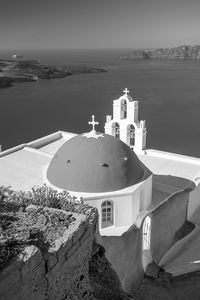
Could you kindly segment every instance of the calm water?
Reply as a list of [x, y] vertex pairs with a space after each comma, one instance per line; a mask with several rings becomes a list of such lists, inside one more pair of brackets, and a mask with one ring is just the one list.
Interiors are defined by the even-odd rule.
[[[11, 88], [0, 90], [0, 106], [1, 110], [0, 125], [0, 142], [4, 149], [45, 135], [60, 129], [80, 133], [91, 129], [87, 123], [93, 113], [100, 123], [99, 130], [103, 131], [106, 114], [112, 114], [112, 100], [119, 97], [125, 87], [129, 88], [132, 96], [139, 100], [140, 110], [140, 119], [145, 119], [147, 123], [147, 141], [148, 147], [158, 149], [200, 157], [200, 62], [149, 61], [124, 61], [116, 59], [118, 55], [123, 54], [125, 50], [93, 51], [71, 51], [55, 51], [29, 52], [23, 53], [25, 58], [38, 59], [44, 63], [55, 65], [74, 63], [83, 65], [106, 68], [109, 73], [74, 75], [63, 79], [43, 80], [31, 83], [20, 83]], [[10, 52], [0, 54], [0, 58], [10, 58]]]

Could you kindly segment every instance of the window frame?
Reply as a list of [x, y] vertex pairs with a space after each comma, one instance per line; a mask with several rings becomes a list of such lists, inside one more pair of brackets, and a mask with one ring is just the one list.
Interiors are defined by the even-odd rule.
[[101, 227], [103, 228], [108, 227], [113, 225], [113, 202], [109, 200], [104, 200], [106, 201], [102, 202], [101, 207]]

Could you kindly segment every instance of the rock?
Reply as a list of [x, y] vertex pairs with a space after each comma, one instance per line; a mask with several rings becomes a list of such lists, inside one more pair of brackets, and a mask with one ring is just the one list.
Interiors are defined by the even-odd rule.
[[153, 262], [149, 264], [146, 269], [145, 274], [147, 276], [155, 279], [158, 278], [159, 273], [161, 268], [155, 263]]
[[18, 82], [35, 81], [39, 79], [44, 79], [63, 78], [69, 76], [73, 74], [92, 73], [106, 72], [106, 70], [97, 68], [81, 66], [76, 65], [66, 66], [47, 66], [42, 64], [36, 60], [18, 60], [20, 61], [12, 60], [0, 60], [0, 72], [1, 76], [0, 80], [4, 82], [2, 84], [0, 81], [0, 87], [11, 86], [7, 82]]
[[43, 79], [60, 78], [65, 77], [72, 74], [68, 71], [61, 70], [55, 67], [49, 67], [40, 63], [39, 61], [35, 60], [22, 60], [20, 61], [0, 61], [0, 65], [4, 75], [11, 77], [15, 81], [33, 81], [39, 79]]

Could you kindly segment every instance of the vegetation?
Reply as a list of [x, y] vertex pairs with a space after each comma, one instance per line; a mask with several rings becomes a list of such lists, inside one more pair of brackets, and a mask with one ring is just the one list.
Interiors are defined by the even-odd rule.
[[31, 205], [35, 205], [43, 207], [48, 207], [60, 209], [76, 213], [89, 214], [92, 208], [87, 205], [83, 204], [82, 198], [79, 202], [76, 197], [70, 196], [70, 195], [67, 191], [59, 192], [48, 186], [44, 184], [42, 187], [32, 188], [31, 191], [25, 192], [24, 191], [16, 192], [12, 191], [9, 187], [0, 186], [0, 202], [4, 201], [5, 203], [16, 207], [16, 208], [25, 210], [27, 206]]
[[[28, 192], [21, 192], [17, 193], [13, 191], [8, 187], [0, 186], [0, 268], [12, 257], [23, 251], [24, 247], [28, 245], [35, 245], [41, 249], [45, 249], [54, 243], [57, 238], [62, 235], [71, 223], [75, 221], [75, 217], [71, 212], [84, 214], [88, 214], [94, 209], [86, 205], [84, 205], [82, 201], [77, 201], [75, 197], [71, 197], [68, 192], [59, 193], [55, 190], [45, 185], [38, 188], [34, 188]], [[45, 207], [58, 209], [62, 211], [49, 210], [45, 210]], [[30, 208], [26, 208], [31, 205], [38, 206]], [[63, 210], [70, 213], [64, 213]]]

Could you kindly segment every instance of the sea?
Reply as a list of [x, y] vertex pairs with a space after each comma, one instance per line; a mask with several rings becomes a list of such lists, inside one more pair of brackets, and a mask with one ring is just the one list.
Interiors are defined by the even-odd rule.
[[[17, 83], [11, 88], [0, 89], [0, 142], [3, 150], [38, 138], [54, 132], [60, 130], [78, 133], [87, 132], [91, 129], [87, 122], [91, 120], [91, 115], [95, 114], [95, 119], [99, 122], [98, 131], [104, 131], [104, 127], [106, 115], [112, 114], [112, 101], [123, 94], [124, 88], [128, 88], [132, 97], [139, 102], [139, 119], [146, 120], [147, 132], [147, 147], [172, 152], [193, 156], [200, 157], [200, 61], [152, 60], [126, 60], [118, 58], [128, 54], [131, 49], [110, 49], [108, 50], [46, 50], [18, 51], [17, 54], [23, 55], [24, 59], [37, 59], [42, 63], [55, 66], [68, 65], [76, 65], [96, 67], [107, 69], [107, 73], [79, 74], [60, 79], [42, 80], [35, 82]], [[9, 59], [17, 52], [10, 51], [0, 51], [0, 59]]]

